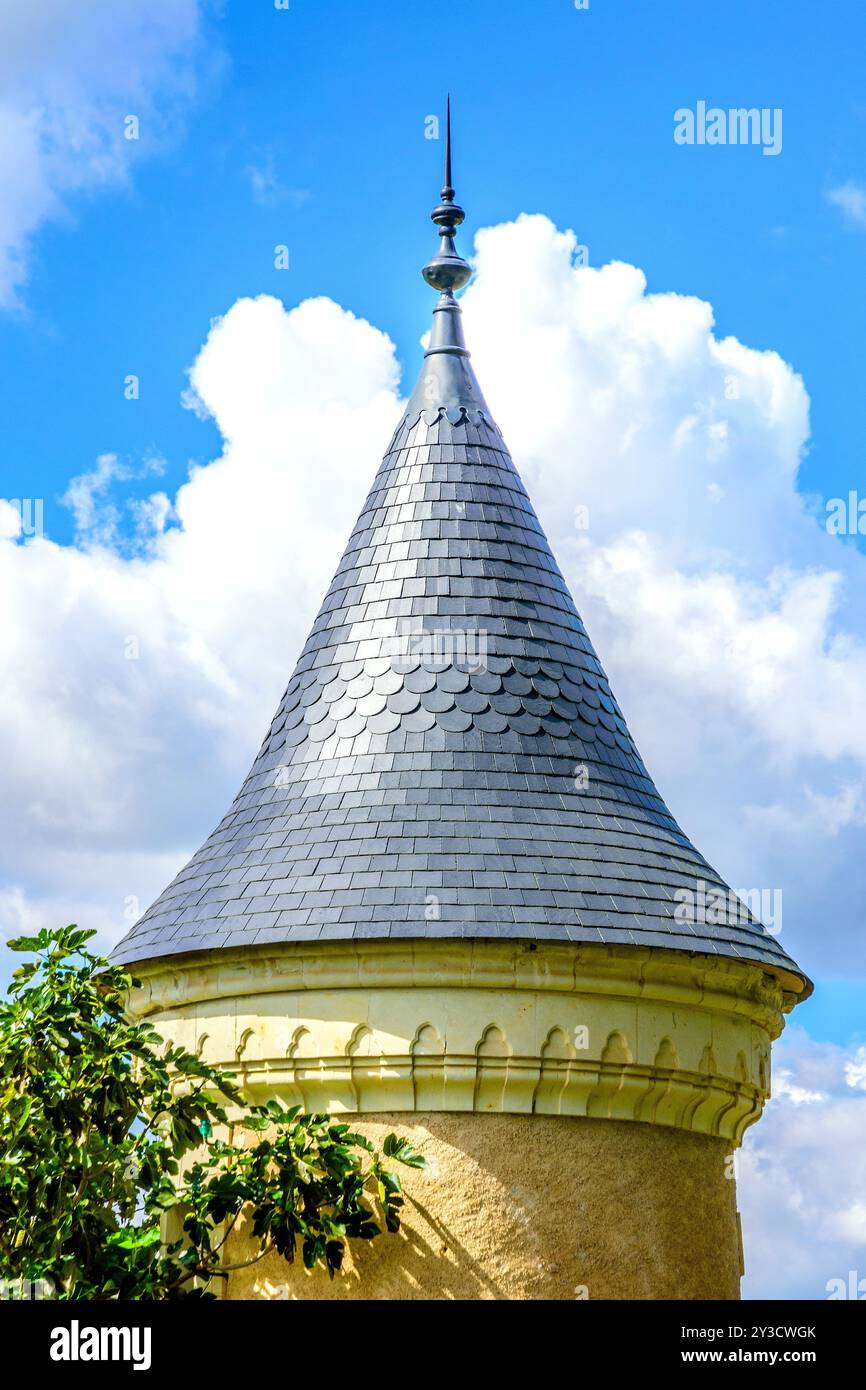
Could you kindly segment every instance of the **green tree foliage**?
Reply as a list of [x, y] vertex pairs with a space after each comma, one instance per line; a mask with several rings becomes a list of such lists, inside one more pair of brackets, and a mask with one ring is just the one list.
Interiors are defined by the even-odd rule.
[[[273, 1250], [291, 1262], [299, 1249], [306, 1268], [324, 1267], [332, 1277], [341, 1269], [348, 1240], [368, 1240], [400, 1228], [401, 1180], [383, 1159], [418, 1168], [425, 1160], [402, 1139], [389, 1134], [381, 1156], [365, 1138], [325, 1115], [244, 1103], [231, 1075], [162, 1040], [149, 1023], [131, 1021], [124, 1004], [134, 979], [123, 969], [90, 952], [85, 944], [94, 933], [71, 927], [9, 942], [13, 950], [33, 956], [16, 970], [7, 998], [0, 1005], [0, 1280], [46, 1280], [60, 1299], [162, 1299], [211, 1296], [215, 1279], [227, 1277], [223, 1246], [243, 1211], [255, 1236], [248, 1265]], [[184, 1236], [167, 1244], [160, 1240], [161, 1220], [172, 1211]]]

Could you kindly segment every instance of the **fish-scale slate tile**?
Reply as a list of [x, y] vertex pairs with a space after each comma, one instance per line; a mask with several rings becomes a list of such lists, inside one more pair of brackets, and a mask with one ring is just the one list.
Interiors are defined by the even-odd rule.
[[229, 945], [359, 938], [482, 937], [637, 944], [737, 956], [798, 971], [774, 936], [736, 904], [717, 925], [708, 912], [691, 921], [687, 898], [730, 891], [675, 823], [645, 768], [501, 436], [487, 414], [475, 408], [409, 408], [391, 443], [252, 769], [230, 809], [204, 845], [123, 940], [114, 959], [132, 961]]

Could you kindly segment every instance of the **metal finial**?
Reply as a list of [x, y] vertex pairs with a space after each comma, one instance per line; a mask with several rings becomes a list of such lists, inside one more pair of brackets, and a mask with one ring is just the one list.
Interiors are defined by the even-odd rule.
[[422, 274], [428, 285], [449, 296], [467, 284], [472, 274], [471, 267], [456, 251], [453, 239], [458, 226], [465, 220], [464, 210], [454, 202], [454, 190], [452, 186], [450, 99], [450, 93], [447, 102], [445, 154], [445, 181], [441, 193], [441, 201], [431, 213], [432, 221], [438, 226], [441, 240], [437, 255], [423, 268]]
[[443, 200], [450, 195], [450, 200], [453, 201], [454, 191], [451, 185], [451, 131], [450, 92], [447, 99], [446, 129], [444, 186], [442, 192]]

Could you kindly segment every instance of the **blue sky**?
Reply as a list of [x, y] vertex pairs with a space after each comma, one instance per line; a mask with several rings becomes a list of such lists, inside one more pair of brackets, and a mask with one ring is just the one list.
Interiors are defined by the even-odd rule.
[[[154, 452], [167, 460], [167, 483], [180, 482], [191, 457], [208, 458], [216, 436], [180, 406], [178, 385], [201, 340], [202, 326], [241, 295], [269, 291], [290, 301], [322, 293], [376, 322], [395, 339], [402, 363], [415, 364], [426, 291], [414, 271], [428, 243], [424, 219], [439, 177], [440, 147], [424, 138], [424, 117], [441, 109], [446, 86], [455, 100], [458, 182], [468, 209], [467, 230], [537, 209], [577, 232], [595, 265], [616, 257], [643, 266], [651, 288], [699, 295], [714, 304], [719, 335], [732, 331], [753, 347], [774, 347], [805, 377], [813, 402], [813, 438], [800, 486], [825, 498], [846, 493], [861, 466], [855, 441], [863, 436], [862, 336], [866, 307], [863, 228], [850, 227], [826, 196], [830, 188], [865, 174], [866, 97], [861, 90], [866, 11], [853, 0], [817, 10], [804, 0], [736, 1], [715, 7], [674, 0], [661, 4], [598, 0], [579, 13], [569, 0], [536, 0], [532, 5], [485, 0], [461, 10], [450, 42], [435, 37], [444, 20], [427, 7], [376, 0], [292, 0], [287, 12], [260, 1], [210, 12], [211, 53], [195, 99], [160, 133], [144, 118], [128, 188], [75, 198], [63, 220], [38, 232], [23, 309], [0, 320], [0, 374], [5, 405], [2, 493], [53, 496], [106, 445], [134, 461]], [[673, 112], [702, 98], [710, 104], [783, 108], [783, 151], [774, 159], [753, 148], [681, 148], [672, 142]], [[60, 540], [71, 535], [68, 512], [49, 504], [46, 529]], [[254, 198], [250, 169], [261, 170], [278, 182], [264, 205]], [[139, 401], [124, 400], [123, 378], [132, 371], [142, 380]], [[273, 269], [273, 245], [290, 246], [290, 271]]]
[[[436, 242], [428, 217], [441, 183], [442, 143], [424, 135], [452, 92], [457, 196], [468, 211], [460, 245], [479, 265], [464, 306], [477, 369], [650, 770], [681, 824], [729, 881], [785, 889], [785, 945], [819, 984], [776, 1051], [778, 1110], [759, 1127], [751, 1160], [752, 1224], [770, 1233], [753, 1292], [776, 1286], [774, 1232], [791, 1223], [790, 1293], [814, 1298], [814, 1269], [797, 1263], [811, 1228], [828, 1231], [818, 1270], [865, 1258], [866, 1220], [842, 1179], [814, 1210], [804, 1196], [837, 1158], [816, 1148], [807, 1167], [797, 1117], [814, 1104], [818, 1132], [866, 1135], [866, 854], [866, 536], [830, 539], [823, 526], [825, 500], [865, 489], [863, 351], [866, 310], [866, 9], [858, 0], [666, 3], [483, 0], [446, 10], [391, 0], [243, 0], [152, 0], [147, 8], [46, 0], [0, 14], [0, 499], [43, 498], [46, 545], [7, 535], [0, 506], [0, 754], [8, 786], [0, 812], [0, 921], [5, 932], [72, 915], [115, 940], [214, 827], [252, 760], [396, 420], [395, 358], [410, 389], [432, 300], [418, 272]], [[698, 104], [782, 110], [782, 151], [675, 144], [675, 111]], [[769, 1203], [775, 1146], [788, 1162], [787, 1208]], [[556, 233], [572, 229], [594, 268], [577, 285], [571, 242]], [[723, 361], [739, 374], [744, 398], [725, 414]], [[589, 502], [595, 523], [587, 542], [575, 538], [571, 512]], [[142, 660], [122, 659], [129, 633], [141, 640]], [[555, 377], [557, 410], [536, 406]], [[122, 138], [126, 116], [139, 117], [139, 140]], [[274, 247], [286, 244], [290, 269], [274, 268]], [[141, 382], [137, 401], [123, 396], [128, 374]], [[334, 304], [284, 313], [322, 295]]]

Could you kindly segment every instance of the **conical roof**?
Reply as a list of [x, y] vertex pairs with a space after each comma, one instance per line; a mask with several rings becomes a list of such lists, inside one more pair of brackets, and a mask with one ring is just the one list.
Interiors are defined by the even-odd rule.
[[216, 830], [115, 949], [115, 960], [129, 962], [217, 948], [358, 938], [506, 938], [640, 945], [736, 957], [803, 975], [772, 935], [765, 931], [679, 829], [641, 760], [531, 503], [472, 371], [452, 291], [467, 282], [470, 270], [454, 251], [453, 234], [463, 215], [454, 203], [448, 167], [442, 204], [434, 211], [443, 246], [423, 274], [441, 293], [422, 370], [252, 769]]

